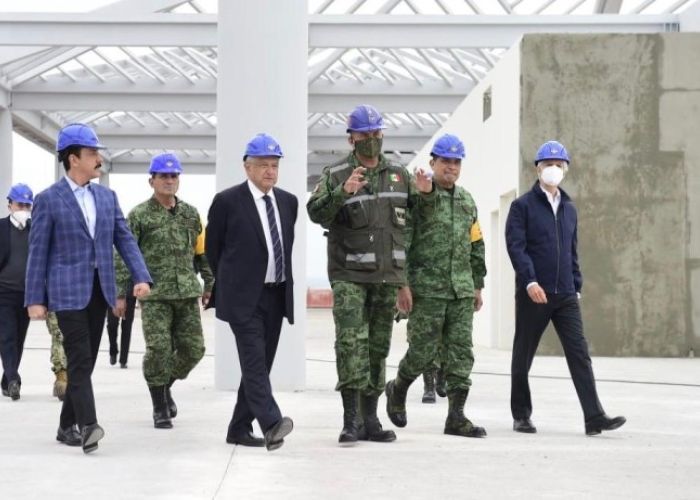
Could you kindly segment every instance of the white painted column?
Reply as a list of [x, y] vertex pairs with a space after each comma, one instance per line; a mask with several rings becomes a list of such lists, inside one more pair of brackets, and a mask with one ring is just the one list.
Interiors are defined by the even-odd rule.
[[[6, 197], [12, 184], [13, 174], [13, 136], [11, 112], [7, 109], [0, 107], [0, 196], [2, 200], [2, 206], [6, 208]], [[5, 209], [0, 211], [5, 217], [7, 210]]]
[[[295, 284], [295, 326], [284, 323], [272, 374], [273, 388], [277, 390], [301, 390], [305, 383], [305, 322], [306, 274], [305, 263], [306, 221], [307, 93], [308, 20], [306, 0], [274, 0], [236, 1], [218, 0], [218, 15], [217, 160], [217, 192], [246, 180], [242, 159], [246, 143], [257, 133], [266, 132], [278, 140], [284, 153], [281, 161], [278, 186], [295, 194], [300, 201], [293, 255], [293, 265]], [[216, 334], [215, 382], [217, 389], [236, 390], [240, 379], [240, 369], [233, 335], [228, 325], [217, 321]]]

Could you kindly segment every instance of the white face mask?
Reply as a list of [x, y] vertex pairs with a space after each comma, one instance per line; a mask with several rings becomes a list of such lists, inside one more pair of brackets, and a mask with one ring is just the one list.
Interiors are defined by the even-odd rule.
[[21, 227], [25, 227], [27, 222], [31, 217], [31, 212], [24, 210], [19, 210], [12, 213], [11, 216], [19, 223]]
[[543, 169], [540, 174], [540, 179], [547, 185], [556, 187], [560, 184], [564, 176], [563, 169], [557, 166], [548, 166]]

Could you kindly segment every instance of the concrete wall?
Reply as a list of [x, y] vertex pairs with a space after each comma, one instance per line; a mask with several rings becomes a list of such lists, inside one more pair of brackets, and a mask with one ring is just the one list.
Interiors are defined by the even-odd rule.
[[[516, 47], [506, 53], [495, 68], [475, 88], [436, 134], [452, 133], [460, 137], [464, 143], [467, 151], [459, 183], [473, 195], [479, 211], [479, 216], [486, 246], [487, 275], [484, 293], [484, 309], [475, 315], [474, 330], [474, 340], [476, 344], [502, 348], [511, 348], [514, 327], [513, 309], [514, 275], [504, 247], [504, 227], [508, 209], [517, 189], [518, 176], [519, 112], [519, 92], [520, 52]], [[408, 167], [411, 172], [415, 166], [428, 167], [433, 139], [416, 156]], [[492, 108], [491, 116], [484, 121], [483, 108], [484, 93], [490, 88]]]
[[[538, 145], [551, 137], [564, 142], [572, 156], [572, 167], [562, 186], [575, 199], [579, 212], [579, 254], [584, 275], [583, 306], [584, 322], [592, 353], [606, 355], [686, 356], [697, 339], [693, 333], [693, 320], [697, 330], [700, 298], [700, 228], [700, 182], [700, 142], [696, 138], [700, 120], [700, 34], [671, 33], [658, 35], [527, 35], [521, 43], [521, 96], [520, 191], [529, 189], [535, 178], [531, 160]], [[556, 336], [546, 334], [540, 352], [560, 352]]]

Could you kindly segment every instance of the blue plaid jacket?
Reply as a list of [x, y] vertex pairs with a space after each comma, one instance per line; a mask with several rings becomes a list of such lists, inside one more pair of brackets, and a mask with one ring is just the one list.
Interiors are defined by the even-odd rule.
[[129, 269], [135, 283], [152, 281], [140, 251], [120, 209], [116, 195], [112, 190], [94, 183], [90, 188], [95, 200], [96, 214], [95, 239], [91, 237], [82, 212], [66, 179], [63, 178], [36, 196], [32, 213], [32, 229], [30, 233], [25, 294], [25, 305], [46, 305], [50, 311], [79, 310], [86, 308], [91, 298], [95, 271], [97, 269], [103, 296], [111, 307], [115, 305], [116, 289], [113, 255], [113, 246], [117, 249]]

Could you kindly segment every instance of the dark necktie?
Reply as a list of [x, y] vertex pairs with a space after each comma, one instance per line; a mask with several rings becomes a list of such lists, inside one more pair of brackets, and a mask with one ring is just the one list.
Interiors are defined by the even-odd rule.
[[279, 283], [283, 280], [284, 272], [284, 262], [280, 237], [277, 226], [274, 210], [271, 199], [268, 195], [264, 195], [263, 198], [266, 205], [266, 210], [269, 226], [274, 255], [275, 265], [275, 282]]

